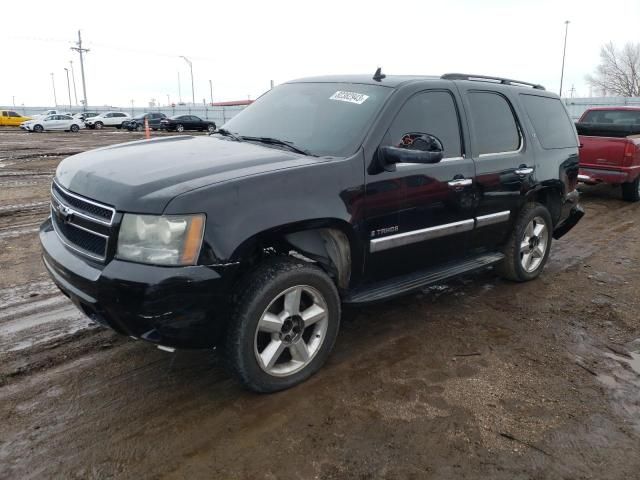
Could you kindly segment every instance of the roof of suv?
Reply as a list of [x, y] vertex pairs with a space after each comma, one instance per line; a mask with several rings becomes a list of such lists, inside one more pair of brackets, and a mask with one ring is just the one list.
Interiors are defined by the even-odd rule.
[[541, 92], [545, 91], [544, 87], [538, 84], [499, 77], [481, 75], [454, 73], [450, 73], [440, 76], [418, 75], [385, 75], [377, 79], [374, 76], [366, 74], [352, 75], [336, 75], [300, 78], [287, 83], [346, 83], [376, 85], [395, 88], [405, 84], [421, 81], [435, 81], [440, 80], [451, 81], [455, 80], [460, 81], [468, 81], [479, 82], [496, 87], [511, 87], [531, 89]]

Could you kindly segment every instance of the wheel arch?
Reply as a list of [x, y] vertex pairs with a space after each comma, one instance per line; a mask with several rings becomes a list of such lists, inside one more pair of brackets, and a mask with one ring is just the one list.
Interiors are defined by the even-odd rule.
[[342, 219], [334, 218], [318, 218], [276, 226], [256, 233], [242, 242], [233, 252], [229, 261], [249, 265], [253, 265], [265, 257], [273, 254], [290, 255], [319, 264], [334, 280], [339, 289], [344, 290], [348, 288], [353, 276], [360, 272], [353, 270], [353, 265], [359, 265], [361, 252], [360, 243], [352, 225]]
[[538, 187], [528, 192], [525, 198], [525, 203], [539, 203], [545, 206], [550, 214], [555, 227], [560, 219], [562, 211], [563, 189], [560, 185], [539, 185]]

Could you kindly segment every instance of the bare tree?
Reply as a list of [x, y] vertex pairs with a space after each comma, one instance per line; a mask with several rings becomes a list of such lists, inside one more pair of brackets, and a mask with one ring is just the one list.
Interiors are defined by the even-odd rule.
[[640, 43], [627, 43], [621, 50], [617, 49], [613, 43], [611, 42], [603, 46], [600, 53], [600, 63], [597, 67], [594, 75], [587, 75], [586, 80], [591, 86], [602, 90], [604, 94], [613, 94], [619, 96], [633, 97], [640, 96]]

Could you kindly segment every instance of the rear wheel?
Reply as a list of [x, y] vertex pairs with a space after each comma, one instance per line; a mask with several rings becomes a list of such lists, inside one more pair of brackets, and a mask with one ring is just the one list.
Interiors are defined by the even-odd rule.
[[43, 128], [41, 125], [36, 125], [33, 127], [33, 131], [37, 133], [42, 133], [44, 129]]
[[624, 200], [631, 202], [636, 202], [640, 201], [640, 175], [635, 181], [622, 184], [622, 195]]
[[179, 132], [183, 132], [184, 130], [184, 126], [182, 124], [178, 124], [177, 126], [176, 124], [176, 131]]
[[327, 274], [314, 265], [288, 258], [269, 259], [252, 273], [247, 283], [237, 290], [242, 292], [236, 300], [235, 313], [231, 320], [225, 346], [225, 359], [229, 369], [245, 387], [258, 392], [272, 392], [292, 387], [302, 382], [319, 370], [330, 354], [338, 332], [340, 320], [340, 300], [335, 286]]
[[70, 131], [73, 133], [77, 133], [79, 130], [79, 126], [75, 124], [72, 124], [70, 127]]
[[542, 204], [532, 203], [523, 208], [515, 224], [514, 228], [504, 249], [505, 258], [497, 268], [502, 276], [510, 280], [522, 282], [534, 279], [540, 275], [548, 259], [552, 238], [552, 221], [548, 210]]

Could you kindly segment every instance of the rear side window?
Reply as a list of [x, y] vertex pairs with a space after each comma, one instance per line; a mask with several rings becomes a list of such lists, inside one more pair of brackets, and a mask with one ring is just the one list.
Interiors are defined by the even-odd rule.
[[502, 95], [493, 92], [473, 91], [468, 93], [468, 99], [470, 106], [470, 118], [479, 155], [518, 151], [521, 140], [519, 130], [511, 108], [508, 102]]
[[443, 145], [445, 158], [461, 157], [462, 153], [460, 131], [457, 110], [452, 95], [446, 91], [433, 90], [420, 93], [413, 96], [405, 103], [393, 122], [388, 132], [385, 142], [395, 145], [399, 145], [406, 133], [425, 133], [437, 137]]
[[585, 114], [581, 122], [590, 123], [627, 124], [625, 125], [634, 124], [640, 124], [640, 110], [592, 110]]
[[6, 116], [4, 117], [8, 116], [8, 113], [5, 111], [3, 111], [2, 114], [2, 116]]
[[539, 141], [544, 149], [553, 149], [573, 147], [577, 146], [576, 135], [573, 124], [568, 116], [564, 107], [559, 99], [526, 94], [521, 94], [521, 98], [527, 114], [533, 125], [534, 130]]

